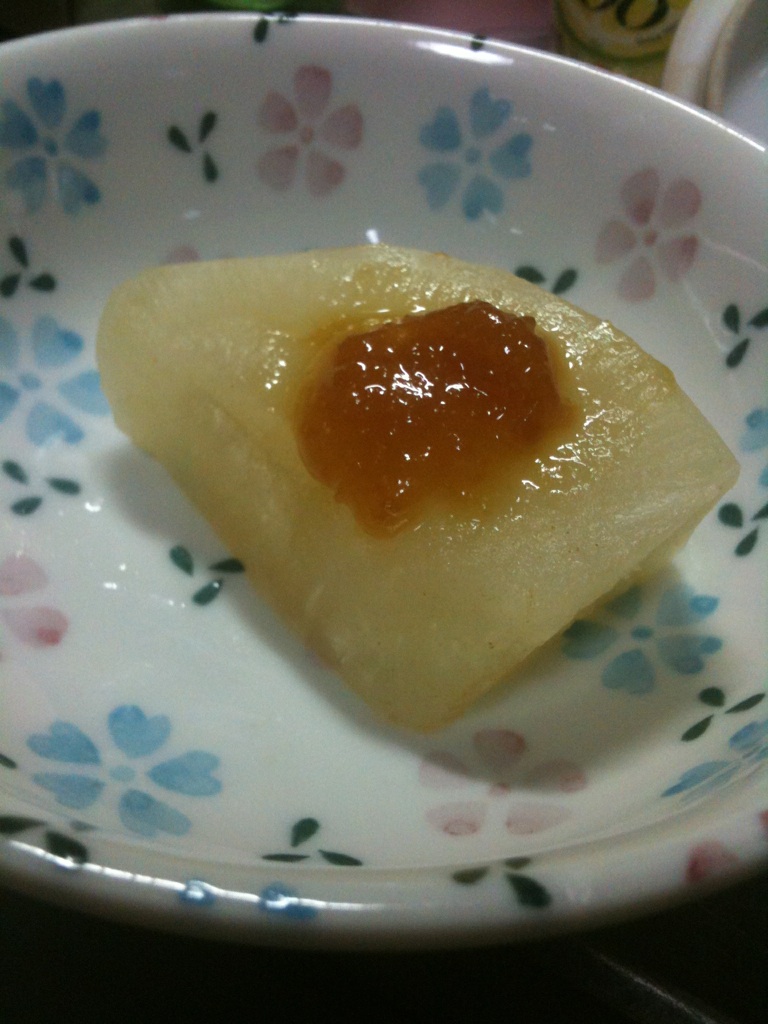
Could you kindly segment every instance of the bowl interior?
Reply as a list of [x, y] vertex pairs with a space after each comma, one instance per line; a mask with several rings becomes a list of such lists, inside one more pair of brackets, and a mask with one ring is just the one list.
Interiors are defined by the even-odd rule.
[[[15, 848], [86, 851], [87, 860], [171, 879], [170, 888], [189, 895], [190, 877], [253, 893], [279, 862], [282, 876], [323, 874], [323, 886], [352, 886], [360, 904], [392, 900], [341, 871], [359, 867], [394, 872], [428, 871], [437, 891], [460, 871], [538, 857], [562, 906], [570, 905], [559, 859], [586, 873], [589, 844], [651, 843], [649, 867], [596, 901], [682, 886], [700, 828], [728, 820], [737, 860], [752, 862], [762, 841], [755, 808], [768, 742], [761, 704], [767, 651], [755, 616], [765, 609], [766, 408], [766, 220], [759, 148], [703, 115], [655, 92], [551, 55], [448, 33], [341, 19], [232, 17], [143, 20], [62, 33], [4, 47], [0, 100], [0, 417], [5, 515], [0, 565], [4, 658], [0, 728], [0, 811]], [[449, 730], [431, 737], [404, 736], [375, 722], [260, 604], [209, 529], [154, 464], [131, 448], [111, 422], [95, 377], [93, 343], [102, 306], [113, 285], [149, 264], [380, 242], [433, 250], [509, 269], [614, 322], [670, 367], [743, 462], [739, 487], [704, 522], [669, 571], [591, 616], [579, 633], [554, 640], [519, 678]], [[445, 924], [460, 885], [438, 899]]]

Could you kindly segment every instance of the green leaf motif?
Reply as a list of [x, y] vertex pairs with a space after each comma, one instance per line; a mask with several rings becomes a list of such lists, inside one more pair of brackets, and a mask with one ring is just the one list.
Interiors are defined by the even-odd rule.
[[182, 545], [176, 545], [169, 551], [170, 558], [174, 565], [188, 575], [192, 575], [194, 571], [194, 563], [193, 558], [189, 550]]
[[14, 295], [21, 281], [21, 275], [17, 273], [7, 275], [0, 280], [0, 295], [5, 298], [9, 298]]
[[217, 165], [211, 156], [206, 152], [203, 157], [203, 176], [206, 182], [213, 183], [218, 179], [219, 173]]
[[517, 268], [514, 272], [516, 276], [535, 284], [542, 284], [545, 279], [545, 275], [535, 267], [527, 265], [524, 265]]
[[577, 272], [573, 269], [567, 269], [561, 273], [555, 282], [552, 288], [553, 294], [558, 295], [562, 294], [573, 286], [577, 278]]
[[768, 326], [768, 306], [760, 311], [749, 321], [749, 325], [761, 329]]
[[752, 519], [755, 521], [763, 519], [768, 518], [768, 503], [758, 510], [758, 512], [753, 515]]
[[49, 292], [54, 290], [56, 286], [56, 279], [52, 274], [45, 272], [32, 278], [29, 283], [34, 290], [42, 292]]
[[485, 867], [481, 867], [462, 870], [454, 873], [451, 877], [458, 883], [464, 885], [472, 885], [477, 883], [487, 876], [489, 868]]
[[[547, 889], [539, 882], [527, 875], [521, 874], [518, 870], [530, 864], [530, 857], [514, 857], [506, 859], [504, 863], [507, 869], [504, 876], [520, 905], [537, 909], [542, 909], [550, 905], [552, 898]], [[456, 882], [463, 885], [474, 885], [486, 878], [490, 870], [488, 866], [464, 869], [452, 874], [451, 878]]]
[[764, 692], [759, 692], [727, 709], [726, 714], [731, 714], [744, 712], [750, 710], [762, 702], [766, 695]]
[[726, 365], [730, 368], [735, 368], [742, 362], [750, 343], [748, 336], [731, 349], [726, 358]]
[[320, 849], [319, 852], [323, 859], [334, 866], [362, 866], [362, 861], [350, 855], [345, 854], [333, 851], [329, 851]]
[[[725, 710], [725, 714], [735, 714], [749, 711], [762, 702], [766, 695], [764, 692], [759, 692], [738, 702]], [[719, 688], [713, 687], [700, 691], [699, 698], [702, 702], [716, 708], [722, 708], [725, 703], [725, 693]], [[686, 730], [680, 738], [684, 741], [693, 741], [705, 733], [714, 719], [714, 715], [709, 715]]]
[[487, 40], [487, 36], [483, 34], [474, 34], [470, 43], [471, 50], [476, 52], [483, 49]]
[[35, 496], [19, 500], [11, 505], [11, 510], [15, 515], [24, 516], [30, 515], [38, 509], [42, 503], [42, 498]]
[[203, 586], [193, 594], [192, 599], [194, 603], [200, 606], [205, 606], [211, 603], [218, 595], [223, 585], [223, 580], [216, 579]]
[[47, 851], [57, 858], [67, 860], [76, 865], [83, 865], [88, 859], [88, 849], [78, 841], [54, 831], [47, 831], [45, 836]]
[[207, 111], [201, 118], [199, 127], [198, 138], [201, 143], [205, 141], [215, 127], [217, 120], [217, 115], [212, 111]]
[[25, 244], [19, 236], [11, 236], [8, 241], [8, 247], [15, 260], [24, 268], [28, 268], [28, 257]]
[[734, 333], [739, 333], [740, 327], [740, 314], [737, 304], [729, 304], [723, 312], [722, 318], [723, 322], [727, 329]]
[[73, 480], [66, 478], [52, 477], [45, 480], [52, 489], [60, 493], [68, 495], [76, 495], [80, 493], [81, 489], [80, 484]]
[[740, 528], [743, 524], [744, 518], [741, 508], [736, 503], [727, 503], [720, 507], [718, 511], [718, 519], [724, 525], [731, 527]]
[[712, 707], [723, 707], [725, 703], [725, 695], [722, 689], [718, 687], [709, 687], [702, 690], [699, 694], [699, 700], [706, 705]]
[[[317, 819], [310, 817], [300, 819], [293, 824], [290, 834], [290, 844], [293, 849], [311, 840], [318, 832], [321, 826]], [[363, 862], [357, 858], [347, 854], [329, 850], [320, 849], [316, 851], [324, 861], [332, 865], [344, 867], [361, 866]], [[262, 859], [270, 861], [286, 863], [294, 863], [307, 860], [314, 855], [310, 853], [289, 853], [281, 852], [263, 855]]]
[[257, 22], [253, 29], [254, 40], [257, 44], [261, 44], [265, 42], [267, 38], [269, 30], [269, 19], [265, 17], [261, 17]]
[[758, 535], [758, 530], [754, 529], [743, 538], [734, 550], [736, 555], [742, 557], [747, 555], [754, 549]]
[[213, 564], [209, 567], [210, 571], [235, 574], [245, 572], [245, 565], [238, 559], [234, 558], [228, 558]]
[[0, 767], [3, 767], [7, 769], [17, 769], [17, 763], [12, 759], [4, 754], [0, 753]]
[[170, 143], [179, 150], [186, 153], [191, 153], [191, 146], [185, 134], [179, 127], [174, 125], [168, 129], [167, 136]]
[[0, 835], [14, 835], [27, 830], [41, 826], [44, 822], [36, 819], [20, 816], [5, 815], [0, 817]]
[[507, 875], [507, 879], [520, 905], [536, 909], [543, 909], [551, 904], [551, 896], [545, 887], [535, 880], [525, 875], [512, 873]]
[[[29, 261], [27, 249], [23, 240], [18, 236], [11, 236], [8, 240], [8, 248], [17, 264], [24, 270], [29, 269]], [[0, 296], [8, 299], [16, 293], [22, 281], [22, 273], [17, 270], [0, 278]], [[38, 274], [28, 282], [29, 286], [38, 291], [50, 291], [54, 289], [56, 284], [55, 278], [48, 272]]]
[[2, 469], [5, 474], [16, 482], [23, 484], [27, 484], [29, 479], [27, 474], [19, 463], [12, 460], [5, 460], [2, 464]]
[[703, 735], [709, 727], [713, 719], [714, 715], [709, 715], [689, 728], [682, 734], [681, 739], [686, 742], [692, 741]]
[[296, 847], [307, 841], [317, 833], [320, 827], [320, 822], [316, 819], [311, 817], [307, 817], [299, 820], [292, 826], [290, 843], [291, 847]]

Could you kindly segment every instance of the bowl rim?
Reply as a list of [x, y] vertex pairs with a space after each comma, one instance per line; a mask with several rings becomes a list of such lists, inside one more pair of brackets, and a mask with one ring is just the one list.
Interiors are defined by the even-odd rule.
[[661, 87], [668, 92], [701, 107], [707, 107], [707, 87], [712, 59], [721, 33], [734, 11], [749, 0], [691, 0], [678, 26], [669, 49], [662, 77]]
[[[717, 119], [704, 115], [700, 109], [669, 96], [662, 91], [615, 76], [609, 72], [593, 68], [571, 58], [535, 51], [517, 44], [493, 40], [488, 44], [512, 51], [521, 50], [538, 54], [541, 58], [591, 73], [616, 84], [617, 89], [626, 88], [647, 95], [656, 95], [659, 100], [686, 109], [700, 120], [717, 123]], [[46, 33], [30, 39], [9, 41], [1, 46], [0, 57], [7, 47], [44, 47], [51, 44], [58, 45], [70, 32], [91, 38], [112, 37], [123, 30], [126, 23], [144, 25], [157, 19], [148, 16], [106, 24], [102, 23]], [[700, 891], [685, 890], [680, 886], [662, 885], [654, 891], [649, 878], [645, 878], [647, 890], [620, 904], [603, 908], [607, 918], [645, 909], [660, 902], [667, 906], [671, 898], [682, 900], [696, 896]], [[302, 22], [318, 21], [324, 23], [336, 21], [353, 22], [357, 26], [376, 25], [378, 31], [418, 35], [467, 41], [467, 34], [400, 23], [390, 23], [375, 19], [341, 18], [337, 16], [303, 15]], [[82, 905], [83, 887], [72, 874], [61, 876], [67, 880], [59, 885], [46, 875], [48, 897]], [[217, 22], [221, 19], [255, 22], [259, 16], [252, 13], [213, 13], [173, 15], [164, 20], [177, 20], [182, 27], [189, 22]], [[472, 940], [493, 941], [499, 938], [499, 930], [487, 934], [480, 923], [457, 925], [451, 942]], [[39, 881], [33, 884], [26, 865], [3, 869], [3, 878], [13, 881], [22, 889], [31, 887], [36, 893], [41, 891]], [[712, 881], [713, 888], [730, 883], [759, 869], [762, 863], [742, 865]], [[94, 908], [114, 916], [114, 887], [105, 897], [93, 899]], [[351, 919], [344, 939], [355, 945], [372, 926], [357, 928]], [[242, 927], [256, 941], [280, 941], [268, 927], [262, 930]], [[177, 925], [179, 915], [166, 907], [158, 910], [156, 923]], [[596, 917], [590, 914], [585, 922], [583, 910], [574, 904], [570, 914], [571, 926], [594, 922]], [[123, 899], [120, 909], [133, 918], [134, 914], [146, 915], [146, 906], [135, 906], [133, 899]], [[623, 864], [627, 857], [627, 850], [623, 848], [605, 858]], [[587, 842], [573, 847], [575, 856], [580, 857]], [[4, 845], [0, 847], [0, 866], [6, 859], [7, 851]], [[526, 936], [540, 930], [533, 926], [525, 931]], [[197, 931], [201, 925], [195, 920], [190, 926]], [[737, 821], [741, 821], [741, 811], [733, 815]], [[512, 934], [515, 927], [508, 922], [506, 926]], [[562, 931], [562, 922], [558, 921], [555, 930]], [[566, 860], [569, 850], [565, 849], [561, 859]], [[445, 927], [443, 922], [438, 930], [443, 934]], [[541, 925], [543, 931], [552, 931], [545, 925]], [[414, 941], [425, 938], [414, 935]], [[646, 835], [646, 842], [653, 843]], [[295, 943], [293, 935], [289, 941]]]
[[[768, 9], [763, 0], [738, 0], [725, 22], [716, 42], [706, 83], [705, 102], [708, 108], [719, 114], [723, 113], [730, 76], [735, 70], [733, 66], [734, 48], [742, 32], [746, 31], [751, 19], [755, 16], [759, 17], [763, 13], [768, 13]], [[766, 12], [757, 9], [762, 5]]]

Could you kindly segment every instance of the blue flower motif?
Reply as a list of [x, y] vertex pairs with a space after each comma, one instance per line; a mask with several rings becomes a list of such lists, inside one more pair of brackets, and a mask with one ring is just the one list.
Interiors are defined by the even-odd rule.
[[720, 789], [729, 783], [734, 777], [744, 774], [745, 770], [753, 767], [763, 761], [768, 760], [768, 719], [761, 721], [754, 721], [741, 728], [730, 737], [728, 745], [733, 755], [727, 758], [702, 762], [682, 773], [677, 782], [663, 791], [662, 797], [670, 797], [682, 794], [685, 803]]
[[209, 906], [216, 902], [217, 896], [213, 886], [203, 880], [197, 879], [190, 879], [179, 893], [179, 898], [185, 903], [196, 906]]
[[742, 436], [739, 446], [745, 451], [753, 451], [768, 446], [768, 408], [756, 408], [749, 413], [745, 419], [746, 430]]
[[[257, 896], [257, 909], [266, 914], [299, 921], [309, 921], [318, 916], [318, 908], [302, 898], [292, 889], [278, 881], [265, 886]], [[205, 881], [198, 879], [190, 879], [179, 892], [179, 898], [183, 903], [198, 907], [208, 907], [216, 902], [221, 891]]]
[[189, 831], [192, 823], [187, 816], [136, 784], [142, 769], [144, 778], [162, 789], [187, 797], [214, 796], [222, 790], [221, 782], [213, 774], [219, 765], [219, 759], [210, 753], [194, 750], [141, 769], [131, 762], [152, 757], [170, 739], [171, 721], [164, 715], [148, 717], [140, 707], [133, 705], [120, 705], [107, 716], [107, 728], [114, 745], [130, 762], [120, 762], [107, 767], [95, 742], [72, 723], [58, 720], [53, 722], [47, 733], [32, 734], [27, 741], [28, 748], [40, 758], [78, 767], [78, 771], [45, 771], [32, 774], [33, 781], [53, 794], [58, 803], [70, 809], [80, 811], [93, 805], [114, 782], [119, 784], [117, 803], [118, 815], [125, 828], [138, 835], [151, 838], [162, 832], [181, 837]]
[[[736, 555], [742, 557], [750, 554], [756, 546], [761, 526], [768, 517], [768, 504], [758, 497], [755, 503], [760, 506], [753, 512], [730, 500], [718, 508], [718, 520], [727, 527], [740, 529], [746, 525], [747, 531], [741, 538], [733, 550]], [[760, 452], [768, 446], [768, 407], [758, 407], [749, 412], [745, 419], [745, 428], [739, 440], [739, 448], [747, 456]], [[757, 473], [756, 482], [758, 487], [768, 488], [768, 463], [764, 463]], [[743, 463], [745, 470], [749, 460], [745, 458]]]
[[311, 920], [317, 916], [318, 912], [316, 907], [308, 903], [281, 882], [274, 882], [263, 889], [260, 894], [260, 907], [264, 912], [296, 920]]
[[468, 132], [463, 132], [459, 117], [451, 107], [443, 106], [438, 108], [431, 122], [422, 126], [418, 139], [426, 149], [440, 155], [440, 159], [425, 165], [418, 174], [418, 181], [425, 189], [429, 209], [439, 210], [446, 206], [460, 187], [464, 167], [469, 168], [469, 176], [461, 193], [461, 204], [464, 215], [471, 220], [478, 220], [485, 212], [497, 216], [503, 208], [504, 194], [497, 179], [506, 182], [527, 177], [531, 174], [530, 152], [533, 141], [530, 134], [523, 132], [515, 133], [500, 141], [486, 153], [486, 143], [499, 133], [509, 121], [513, 112], [512, 104], [504, 99], [492, 99], [488, 87], [481, 87], [472, 94], [469, 101]]
[[[716, 597], [696, 595], [690, 587], [681, 585], [668, 589], [661, 595], [656, 609], [654, 626], [631, 624], [643, 607], [643, 594], [640, 587], [634, 587], [605, 605], [599, 618], [575, 621], [563, 634], [562, 651], [565, 656], [580, 660], [597, 659], [620, 640], [634, 644], [611, 658], [602, 670], [601, 679], [605, 687], [638, 696], [651, 692], [656, 686], [657, 670], [649, 645], [662, 665], [680, 675], [699, 674], [705, 668], [705, 657], [719, 651], [723, 642], [715, 636], [703, 636], [688, 629], [713, 613], [720, 602]], [[616, 626], [610, 623], [619, 620]]]
[[40, 78], [34, 77], [27, 80], [26, 91], [31, 114], [13, 99], [4, 100], [0, 105], [0, 146], [17, 156], [5, 174], [5, 185], [21, 194], [27, 211], [33, 214], [45, 204], [51, 183], [58, 201], [66, 214], [77, 214], [82, 207], [96, 204], [100, 198], [100, 190], [91, 178], [72, 159], [79, 162], [97, 159], [105, 153], [107, 143], [101, 134], [101, 114], [93, 109], [85, 111], [72, 121], [67, 121], [67, 102], [64, 86], [56, 78], [44, 83]]
[[[745, 418], [745, 429], [739, 441], [739, 446], [742, 451], [749, 453], [768, 447], [768, 407], [753, 409]], [[758, 484], [764, 487], [768, 487], [768, 463], [767, 463], [758, 477]]]
[[13, 324], [0, 315], [0, 425], [15, 411], [25, 410], [25, 429], [28, 440], [39, 448], [58, 439], [72, 446], [84, 438], [84, 430], [69, 414], [58, 407], [61, 402], [72, 409], [91, 415], [106, 415], [111, 411], [100, 386], [99, 375], [95, 369], [80, 370], [70, 377], [69, 368], [84, 352], [84, 340], [78, 333], [64, 328], [51, 316], [41, 316], [34, 324], [27, 344], [23, 344]]

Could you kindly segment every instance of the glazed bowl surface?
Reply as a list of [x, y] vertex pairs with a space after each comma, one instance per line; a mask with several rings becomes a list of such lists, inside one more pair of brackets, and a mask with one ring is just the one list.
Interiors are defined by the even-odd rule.
[[[446, 944], [524, 938], [668, 904], [757, 869], [768, 851], [768, 706], [765, 702], [768, 474], [765, 148], [724, 122], [673, 97], [550, 54], [451, 32], [353, 19], [243, 15], [135, 20], [39, 36], [0, 47], [0, 643], [0, 869], [5, 880], [45, 897], [164, 927], [266, 943], [323, 946]], [[134, 449], [113, 424], [96, 369], [93, 339], [111, 288], [148, 265], [382, 242], [436, 251], [508, 269], [615, 323], [666, 364], [740, 459], [742, 476], [666, 572], [603, 608], [548, 646], [522, 676], [448, 730], [426, 737], [407, 736], [378, 724], [268, 613], [229, 554], [157, 465]]]

